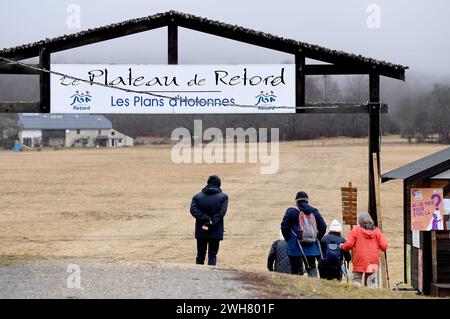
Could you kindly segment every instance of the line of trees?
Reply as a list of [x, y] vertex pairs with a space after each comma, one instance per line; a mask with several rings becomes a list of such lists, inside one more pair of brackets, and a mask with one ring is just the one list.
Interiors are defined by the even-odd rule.
[[445, 144], [450, 144], [450, 86], [441, 84], [435, 84], [430, 92], [414, 92], [400, 99], [398, 107], [394, 115], [398, 120], [402, 135], [411, 141], [415, 140], [419, 142], [433, 142]]

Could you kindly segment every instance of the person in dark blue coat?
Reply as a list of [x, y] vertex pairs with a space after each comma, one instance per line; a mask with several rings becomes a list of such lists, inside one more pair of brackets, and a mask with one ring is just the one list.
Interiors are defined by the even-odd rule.
[[[292, 274], [297, 274], [302, 273], [303, 263], [306, 265], [307, 271], [309, 277], [317, 277], [317, 273], [316, 260], [320, 261], [321, 252], [319, 244], [320, 239], [325, 235], [327, 226], [319, 211], [315, 208], [309, 205], [309, 198], [306, 192], [301, 191], [296, 194], [296, 207], [288, 208], [281, 224], [281, 228], [284, 238], [288, 242], [287, 251], [287, 255], [290, 257]], [[299, 227], [299, 214], [301, 210], [306, 215], [313, 214], [317, 228], [317, 240], [312, 243], [302, 243], [301, 248], [297, 240], [302, 238]]]
[[196, 220], [195, 229], [195, 237], [197, 241], [197, 253], [196, 264], [204, 264], [207, 250], [208, 252], [208, 265], [215, 266], [217, 262], [217, 256], [220, 241], [223, 240], [224, 230], [224, 217], [227, 211], [228, 203], [228, 197], [221, 189], [221, 179], [217, 176], [213, 175], [208, 178], [207, 184], [202, 191], [194, 196], [191, 203], [190, 211], [192, 215]]

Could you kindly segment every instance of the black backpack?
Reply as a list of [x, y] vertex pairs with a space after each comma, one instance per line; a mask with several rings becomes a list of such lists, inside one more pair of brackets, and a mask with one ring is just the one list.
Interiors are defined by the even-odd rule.
[[326, 266], [339, 269], [341, 265], [342, 261], [342, 254], [338, 243], [331, 243], [327, 245], [326, 253], [323, 257], [323, 261]]

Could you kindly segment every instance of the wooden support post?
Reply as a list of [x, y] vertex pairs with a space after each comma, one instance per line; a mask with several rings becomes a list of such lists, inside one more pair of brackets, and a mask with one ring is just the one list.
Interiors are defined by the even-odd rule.
[[[305, 56], [301, 51], [295, 55], [296, 73], [295, 71], [296, 77], [296, 106], [305, 106]], [[300, 113], [300, 110], [296, 109], [296, 113]]]
[[432, 282], [434, 283], [438, 283], [438, 269], [437, 254], [438, 256], [437, 247], [438, 245], [436, 231], [432, 231], [431, 234], [431, 252], [432, 266], [431, 264], [432, 272]]
[[174, 65], [178, 64], [178, 26], [172, 21], [172, 22], [168, 24], [168, 64]]
[[[369, 74], [369, 92], [370, 96], [369, 103], [369, 175], [368, 200], [369, 198], [368, 209], [370, 214], [374, 221], [375, 225], [378, 225], [375, 187], [375, 182], [380, 176], [380, 99], [380, 76], [377, 74]], [[376, 172], [373, 168], [373, 163], [372, 159], [374, 155], [376, 156], [377, 168]]]
[[411, 260], [407, 260], [407, 258], [411, 259], [411, 255], [408, 256], [407, 251], [407, 236], [408, 226], [406, 222], [407, 218], [406, 214], [408, 213], [409, 202], [410, 198], [409, 189], [406, 184], [404, 180], [403, 183], [403, 249], [404, 263], [403, 267], [404, 271], [404, 283], [407, 284], [411, 285], [411, 281], [408, 280], [408, 277], [410, 277], [410, 273], [408, 274], [409, 269], [407, 265], [411, 263]]
[[[40, 113], [50, 113], [50, 74], [46, 72], [40, 72], [39, 78], [40, 88]], [[50, 53], [46, 47], [41, 47], [39, 54], [39, 66], [44, 69], [50, 70], [51, 60]]]
[[380, 176], [377, 172], [379, 171], [378, 166], [378, 158], [375, 152], [372, 156], [373, 170], [373, 172], [375, 176], [374, 184], [375, 188], [375, 200], [377, 215], [377, 221], [378, 221], [377, 226], [381, 231], [382, 229], [381, 206], [380, 192], [380, 188], [381, 182]]
[[[380, 176], [377, 174], [378, 170], [378, 158], [374, 152], [372, 159], [374, 175], [377, 176], [375, 180], [375, 199], [377, 211], [378, 228], [382, 231], [381, 201], [380, 196], [380, 187], [381, 183]], [[380, 257], [380, 267], [381, 283], [383, 288], [389, 289], [389, 285], [388, 280], [389, 282], [387, 266], [386, 254], [382, 253]]]

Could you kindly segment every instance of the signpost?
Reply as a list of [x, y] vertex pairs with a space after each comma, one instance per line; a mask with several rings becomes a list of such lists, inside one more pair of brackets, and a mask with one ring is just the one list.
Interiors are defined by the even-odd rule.
[[341, 187], [342, 199], [342, 205], [343, 221], [345, 225], [350, 225], [350, 228], [357, 224], [357, 188], [352, 187], [352, 183], [350, 181], [348, 187]]

